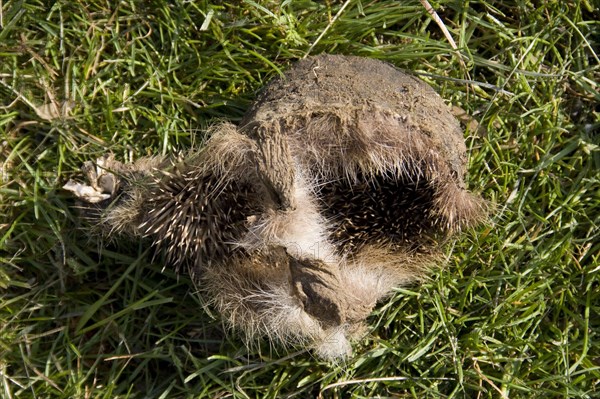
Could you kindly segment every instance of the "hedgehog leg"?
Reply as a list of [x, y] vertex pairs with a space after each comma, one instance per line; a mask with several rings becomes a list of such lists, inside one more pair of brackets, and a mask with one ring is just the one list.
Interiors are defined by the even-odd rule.
[[76, 197], [88, 203], [98, 203], [110, 199], [116, 191], [118, 184], [118, 178], [111, 172], [104, 167], [109, 159], [109, 155], [98, 159], [95, 164], [89, 161], [83, 163], [82, 170], [88, 179], [89, 185], [83, 184], [70, 180], [63, 187], [65, 190], [73, 192]]
[[346, 306], [344, 297], [337, 268], [320, 261], [308, 259], [297, 259], [290, 257], [289, 266], [290, 265], [292, 289], [295, 295], [300, 298], [304, 306], [305, 311], [318, 320], [324, 328], [340, 325], [345, 322], [345, 310]]
[[342, 286], [337, 265], [327, 264], [317, 259], [300, 259], [292, 256], [281, 246], [270, 246], [247, 255], [234, 257], [222, 264], [204, 268], [198, 279], [198, 287], [230, 325], [244, 332], [249, 346], [260, 337], [266, 337], [285, 346], [296, 346], [314, 350], [319, 357], [331, 360], [341, 359], [349, 355], [352, 349], [346, 335], [347, 326], [346, 315], [347, 309], [346, 298], [347, 294]]
[[296, 203], [293, 195], [294, 187], [295, 173], [294, 164], [288, 142], [285, 136], [281, 133], [279, 125], [275, 124], [266, 124], [256, 123], [245, 126], [242, 130], [251, 138], [255, 141], [257, 147], [255, 160], [258, 173], [261, 180], [265, 187], [266, 191], [279, 210], [292, 210], [296, 208]]
[[155, 169], [161, 169], [166, 163], [165, 158], [155, 157], [142, 158], [134, 163], [126, 164], [116, 161], [112, 155], [106, 155], [93, 162], [88, 161], [83, 164], [82, 169], [86, 179], [86, 183], [70, 180], [62, 187], [66, 190], [72, 192], [80, 202], [81, 216], [89, 220], [93, 229], [99, 230], [98, 233], [108, 236], [116, 234], [124, 234], [138, 238], [142, 236], [138, 227], [145, 211], [145, 204], [150, 194], [151, 187], [156, 183], [152, 177]]
[[312, 346], [317, 355], [324, 359], [335, 360], [348, 356], [351, 352], [351, 345], [347, 338], [347, 329], [352, 327], [348, 316], [357, 310], [351, 308], [353, 304], [348, 301], [348, 293], [343, 283], [338, 265], [330, 264], [314, 259], [297, 259], [290, 257], [291, 282], [293, 295], [301, 300], [304, 312], [317, 321], [321, 329]]

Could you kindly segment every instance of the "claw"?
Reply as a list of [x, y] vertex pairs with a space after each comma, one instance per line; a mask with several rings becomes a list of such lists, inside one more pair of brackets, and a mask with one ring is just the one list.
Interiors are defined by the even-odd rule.
[[85, 175], [89, 185], [70, 180], [63, 187], [65, 190], [73, 192], [75, 196], [89, 203], [96, 203], [104, 201], [112, 197], [117, 190], [118, 180], [114, 174], [108, 171], [106, 167], [109, 156], [105, 156], [98, 159], [95, 164], [89, 161], [85, 162], [82, 166], [82, 171]]
[[87, 202], [92, 203], [97, 203], [108, 199], [112, 196], [110, 194], [106, 194], [96, 190], [94, 187], [86, 185], [76, 182], [70, 179], [63, 187], [63, 189], [73, 192], [75, 196]]
[[84, 174], [91, 185], [91, 187], [97, 190], [98, 189], [97, 184], [98, 174], [96, 166], [90, 161], [85, 161], [81, 168], [81, 169]]

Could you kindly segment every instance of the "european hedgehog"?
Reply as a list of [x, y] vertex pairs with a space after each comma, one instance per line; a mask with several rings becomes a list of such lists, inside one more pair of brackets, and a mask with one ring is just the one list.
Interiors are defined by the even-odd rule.
[[212, 304], [230, 325], [244, 332], [249, 342], [262, 335], [283, 344], [312, 348], [322, 359], [339, 359], [351, 354], [351, 341], [365, 334], [365, 320], [377, 302], [385, 298], [395, 286], [417, 281], [440, 258], [442, 242], [457, 232], [482, 220], [485, 214], [484, 201], [465, 190], [466, 149], [460, 126], [440, 97], [426, 83], [378, 60], [348, 56], [320, 55], [299, 61], [282, 77], [270, 81], [238, 126], [227, 123], [215, 127], [203, 149], [189, 152], [176, 159], [164, 157], [143, 158], [132, 164], [122, 164], [110, 156], [83, 166], [91, 186], [71, 181], [64, 187], [92, 205], [101, 232], [110, 235], [120, 234], [137, 239], [146, 238], [163, 256], [168, 267], [186, 267], [198, 283], [202, 296]]

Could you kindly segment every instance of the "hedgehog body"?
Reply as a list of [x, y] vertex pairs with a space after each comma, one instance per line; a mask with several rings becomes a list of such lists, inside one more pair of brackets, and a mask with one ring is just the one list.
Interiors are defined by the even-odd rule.
[[238, 128], [230, 124], [220, 125], [201, 151], [190, 153], [177, 162], [161, 158], [148, 158], [127, 166], [107, 157], [99, 169], [86, 167], [92, 187], [70, 182], [66, 187], [87, 202], [100, 202], [99, 224], [106, 233], [148, 238], [170, 266], [184, 266], [193, 274], [203, 294], [231, 325], [244, 331], [249, 339], [265, 335], [281, 342], [313, 348], [322, 358], [334, 359], [348, 355], [351, 341], [365, 332], [364, 321], [377, 302], [386, 297], [394, 286], [418, 280], [440, 257], [440, 242], [451, 234], [482, 219], [482, 200], [466, 191], [464, 183], [466, 152], [460, 127], [438, 95], [423, 82], [379, 61], [355, 57], [322, 55], [297, 62], [286, 74], [267, 85]]

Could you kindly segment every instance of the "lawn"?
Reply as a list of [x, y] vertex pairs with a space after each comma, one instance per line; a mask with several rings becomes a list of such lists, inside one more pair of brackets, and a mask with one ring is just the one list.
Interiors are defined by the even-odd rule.
[[[431, 1], [442, 22], [438, 25], [420, 1], [139, 1], [0, 1], [0, 398], [330, 398], [600, 398], [600, 4], [599, 0], [545, 1]], [[304, 351], [289, 351], [263, 343], [247, 350], [238, 334], [226, 331], [217, 315], [205, 306], [188, 276], [164, 269], [141, 244], [94, 236], [78, 216], [72, 196], [61, 188], [70, 178], [81, 178], [81, 163], [110, 152], [124, 162], [151, 154], [168, 154], [202, 145], [206, 129], [218, 120], [239, 121], [260, 88], [296, 60], [324, 52], [382, 59], [420, 77], [436, 89], [463, 123], [470, 154], [468, 186], [495, 205], [489, 221], [446, 247], [447, 263], [422, 284], [400, 288], [369, 317], [370, 333], [355, 346], [355, 355], [343, 363], [329, 364]]]

